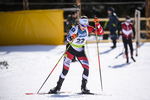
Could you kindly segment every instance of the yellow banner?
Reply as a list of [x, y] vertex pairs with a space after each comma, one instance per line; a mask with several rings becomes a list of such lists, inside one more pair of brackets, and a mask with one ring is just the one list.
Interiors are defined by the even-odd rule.
[[63, 11], [61, 10], [29, 10], [27, 11], [6, 12], [1, 12], [0, 15], [0, 45], [19, 45], [36, 44], [43, 44], [54, 45], [58, 45], [63, 44], [64, 38], [64, 32]]

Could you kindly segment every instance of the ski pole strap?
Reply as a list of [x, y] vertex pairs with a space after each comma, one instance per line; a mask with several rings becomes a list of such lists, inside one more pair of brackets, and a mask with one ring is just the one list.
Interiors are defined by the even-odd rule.
[[81, 48], [86, 45], [84, 44], [80, 45], [74, 44], [70, 41], [69, 40], [69, 44], [74, 47], [79, 48]]

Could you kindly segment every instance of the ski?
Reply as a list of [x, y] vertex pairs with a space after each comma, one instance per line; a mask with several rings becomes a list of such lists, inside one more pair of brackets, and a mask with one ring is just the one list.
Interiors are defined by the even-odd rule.
[[48, 93], [24, 93], [27, 95], [39, 95], [46, 94]]
[[49, 95], [52, 94], [50, 95], [55, 94], [65, 94], [69, 93], [70, 94], [83, 95], [93, 95], [106, 96], [111, 96], [111, 94], [99, 93], [90, 93], [92, 92], [88, 93], [81, 93], [80, 91], [80, 93], [66, 92], [58, 92], [56, 93], [24, 93], [27, 95], [47, 95], [45, 94]]
[[77, 93], [75, 94], [87, 95], [95, 95], [95, 93]]
[[82, 95], [93, 95], [106, 96], [111, 96], [111, 94], [98, 93], [77, 93], [75, 94]]
[[38, 95], [51, 94], [57, 94], [68, 93], [72, 93], [70, 92], [58, 92], [56, 93], [24, 93], [27, 95]]

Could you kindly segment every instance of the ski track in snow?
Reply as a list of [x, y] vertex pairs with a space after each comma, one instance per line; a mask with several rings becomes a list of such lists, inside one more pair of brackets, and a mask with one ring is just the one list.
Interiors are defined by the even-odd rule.
[[[99, 69], [98, 62], [97, 52], [97, 48], [96, 43], [87, 44], [87, 48], [85, 47], [87, 55], [89, 60], [90, 70], [87, 87], [91, 92], [98, 93], [107, 94], [111, 94], [111, 96], [87, 95], [80, 95], [74, 94], [80, 92], [80, 90], [82, 75], [83, 70], [79, 62], [71, 63], [70, 69], [62, 86], [61, 91], [69, 91], [73, 93], [42, 95], [25, 95], [25, 93], [36, 93], [47, 77], [59, 59], [65, 51], [65, 45], [51, 46], [53, 45], [39, 45], [5, 46], [0, 46], [0, 61], [7, 61], [9, 65], [7, 70], [2, 64], [1, 67], [4, 67], [0, 69], [0, 100], [78, 100], [136, 100], [150, 100], [150, 52], [149, 54], [150, 48], [150, 43], [144, 43], [138, 50], [138, 57], [135, 56], [135, 50], [134, 53], [134, 57], [137, 61], [133, 63], [132, 59], [129, 59], [129, 64], [125, 64], [126, 60], [124, 55], [120, 55], [116, 60], [115, 57], [122, 52], [123, 46], [122, 42], [117, 43], [117, 48], [113, 49], [109, 49], [112, 43], [99, 43], [100, 59], [103, 88], [103, 93], [101, 90]], [[40, 92], [48, 92], [51, 88], [55, 87], [62, 69], [63, 59], [62, 59], [57, 66], [43, 87]], [[130, 49], [129, 51], [129, 58], [130, 56]], [[134, 49], [135, 47], [135, 41], [134, 44]]]

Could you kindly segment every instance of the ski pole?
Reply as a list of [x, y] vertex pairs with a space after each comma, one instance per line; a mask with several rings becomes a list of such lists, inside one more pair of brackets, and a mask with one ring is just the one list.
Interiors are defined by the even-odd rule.
[[[102, 78], [101, 72], [100, 61], [99, 50], [98, 43], [97, 30], [96, 28], [96, 36], [97, 48], [98, 59], [99, 69], [100, 76], [101, 88], [102, 92], [103, 91]], [[95, 24], [96, 24], [96, 23], [95, 22]]]
[[40, 88], [37, 93], [39, 93], [39, 92], [46, 82], [56, 67], [64, 55], [69, 48], [71, 46], [69, 45], [63, 54], [54, 67], [44, 82]]

